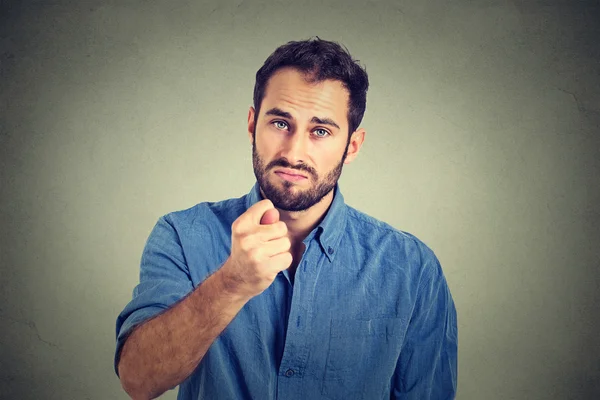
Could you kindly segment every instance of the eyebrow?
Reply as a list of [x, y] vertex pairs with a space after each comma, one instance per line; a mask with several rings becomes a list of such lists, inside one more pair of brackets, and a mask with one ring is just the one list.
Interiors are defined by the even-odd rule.
[[[310, 123], [332, 126], [338, 129], [341, 129], [336, 122], [329, 118], [321, 118], [313, 116]], [[293, 120], [293, 118], [291, 114], [280, 109], [276, 107], [266, 111], [265, 115], [269, 115], [276, 116]]]

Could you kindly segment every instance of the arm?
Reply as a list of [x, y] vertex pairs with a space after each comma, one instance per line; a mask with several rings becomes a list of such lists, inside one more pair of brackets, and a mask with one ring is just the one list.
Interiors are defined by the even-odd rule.
[[416, 301], [392, 382], [391, 399], [414, 400], [430, 400], [455, 399], [457, 384], [457, 316], [453, 300], [438, 261], [429, 250], [425, 255]]
[[134, 289], [134, 298], [126, 307], [117, 320], [117, 348], [115, 360], [115, 368], [124, 389], [133, 399], [147, 399], [156, 397], [185, 380], [196, 368], [216, 338], [238, 313], [246, 302], [266, 289], [281, 270], [287, 268], [291, 262], [290, 245], [285, 224], [278, 221], [278, 215], [270, 202], [266, 200], [256, 204], [239, 217], [232, 226], [232, 240], [230, 256], [222, 266], [193, 290], [186, 259], [176, 230], [166, 217], [161, 218], [150, 235], [142, 256], [139, 285]]
[[249, 299], [226, 290], [223, 282], [222, 271], [220, 269], [208, 278], [188, 296], [170, 309], [133, 330], [123, 347], [118, 368], [123, 388], [134, 399], [147, 399], [154, 398], [180, 383], [193, 372], [215, 339], [230, 322]]

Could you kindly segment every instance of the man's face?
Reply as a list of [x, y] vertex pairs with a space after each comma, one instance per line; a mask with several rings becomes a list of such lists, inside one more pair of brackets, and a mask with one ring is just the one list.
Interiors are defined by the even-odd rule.
[[300, 211], [308, 209], [323, 199], [335, 186], [341, 174], [348, 148], [348, 128], [347, 115], [349, 94], [340, 81], [330, 80], [314, 84], [306, 82], [302, 73], [290, 68], [285, 68], [276, 72], [269, 80], [255, 126], [253, 126], [254, 112], [250, 109], [249, 124], [253, 149], [253, 165], [256, 178], [266, 198], [270, 199], [277, 208], [288, 211]]

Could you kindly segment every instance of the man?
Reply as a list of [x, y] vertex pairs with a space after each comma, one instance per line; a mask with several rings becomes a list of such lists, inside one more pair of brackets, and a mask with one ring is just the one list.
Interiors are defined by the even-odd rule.
[[278, 48], [257, 73], [253, 103], [248, 115], [248, 132], [257, 182], [248, 195], [215, 203], [205, 203], [161, 217], [147, 240], [141, 261], [140, 284], [134, 289], [133, 298], [118, 317], [115, 368], [125, 390], [133, 399], [150, 399], [179, 384], [179, 399], [451, 399], [456, 391], [457, 326], [455, 308], [439, 263], [431, 250], [414, 237], [347, 206], [337, 184], [343, 165], [356, 159], [366, 133], [359, 126], [366, 106], [367, 74], [340, 45], [320, 39], [289, 43]]

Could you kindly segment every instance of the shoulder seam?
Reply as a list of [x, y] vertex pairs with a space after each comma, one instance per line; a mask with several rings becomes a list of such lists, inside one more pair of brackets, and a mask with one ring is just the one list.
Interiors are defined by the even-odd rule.
[[[382, 221], [380, 221], [359, 211], [352, 207], [348, 206], [349, 214], [352, 218], [368, 224], [376, 228], [389, 232], [393, 233], [398, 234], [404, 238], [412, 240], [413, 242], [417, 242], [417, 240], [414, 236], [407, 233], [399, 229], [395, 228], [388, 224]], [[374, 219], [375, 221], [369, 220]]]

